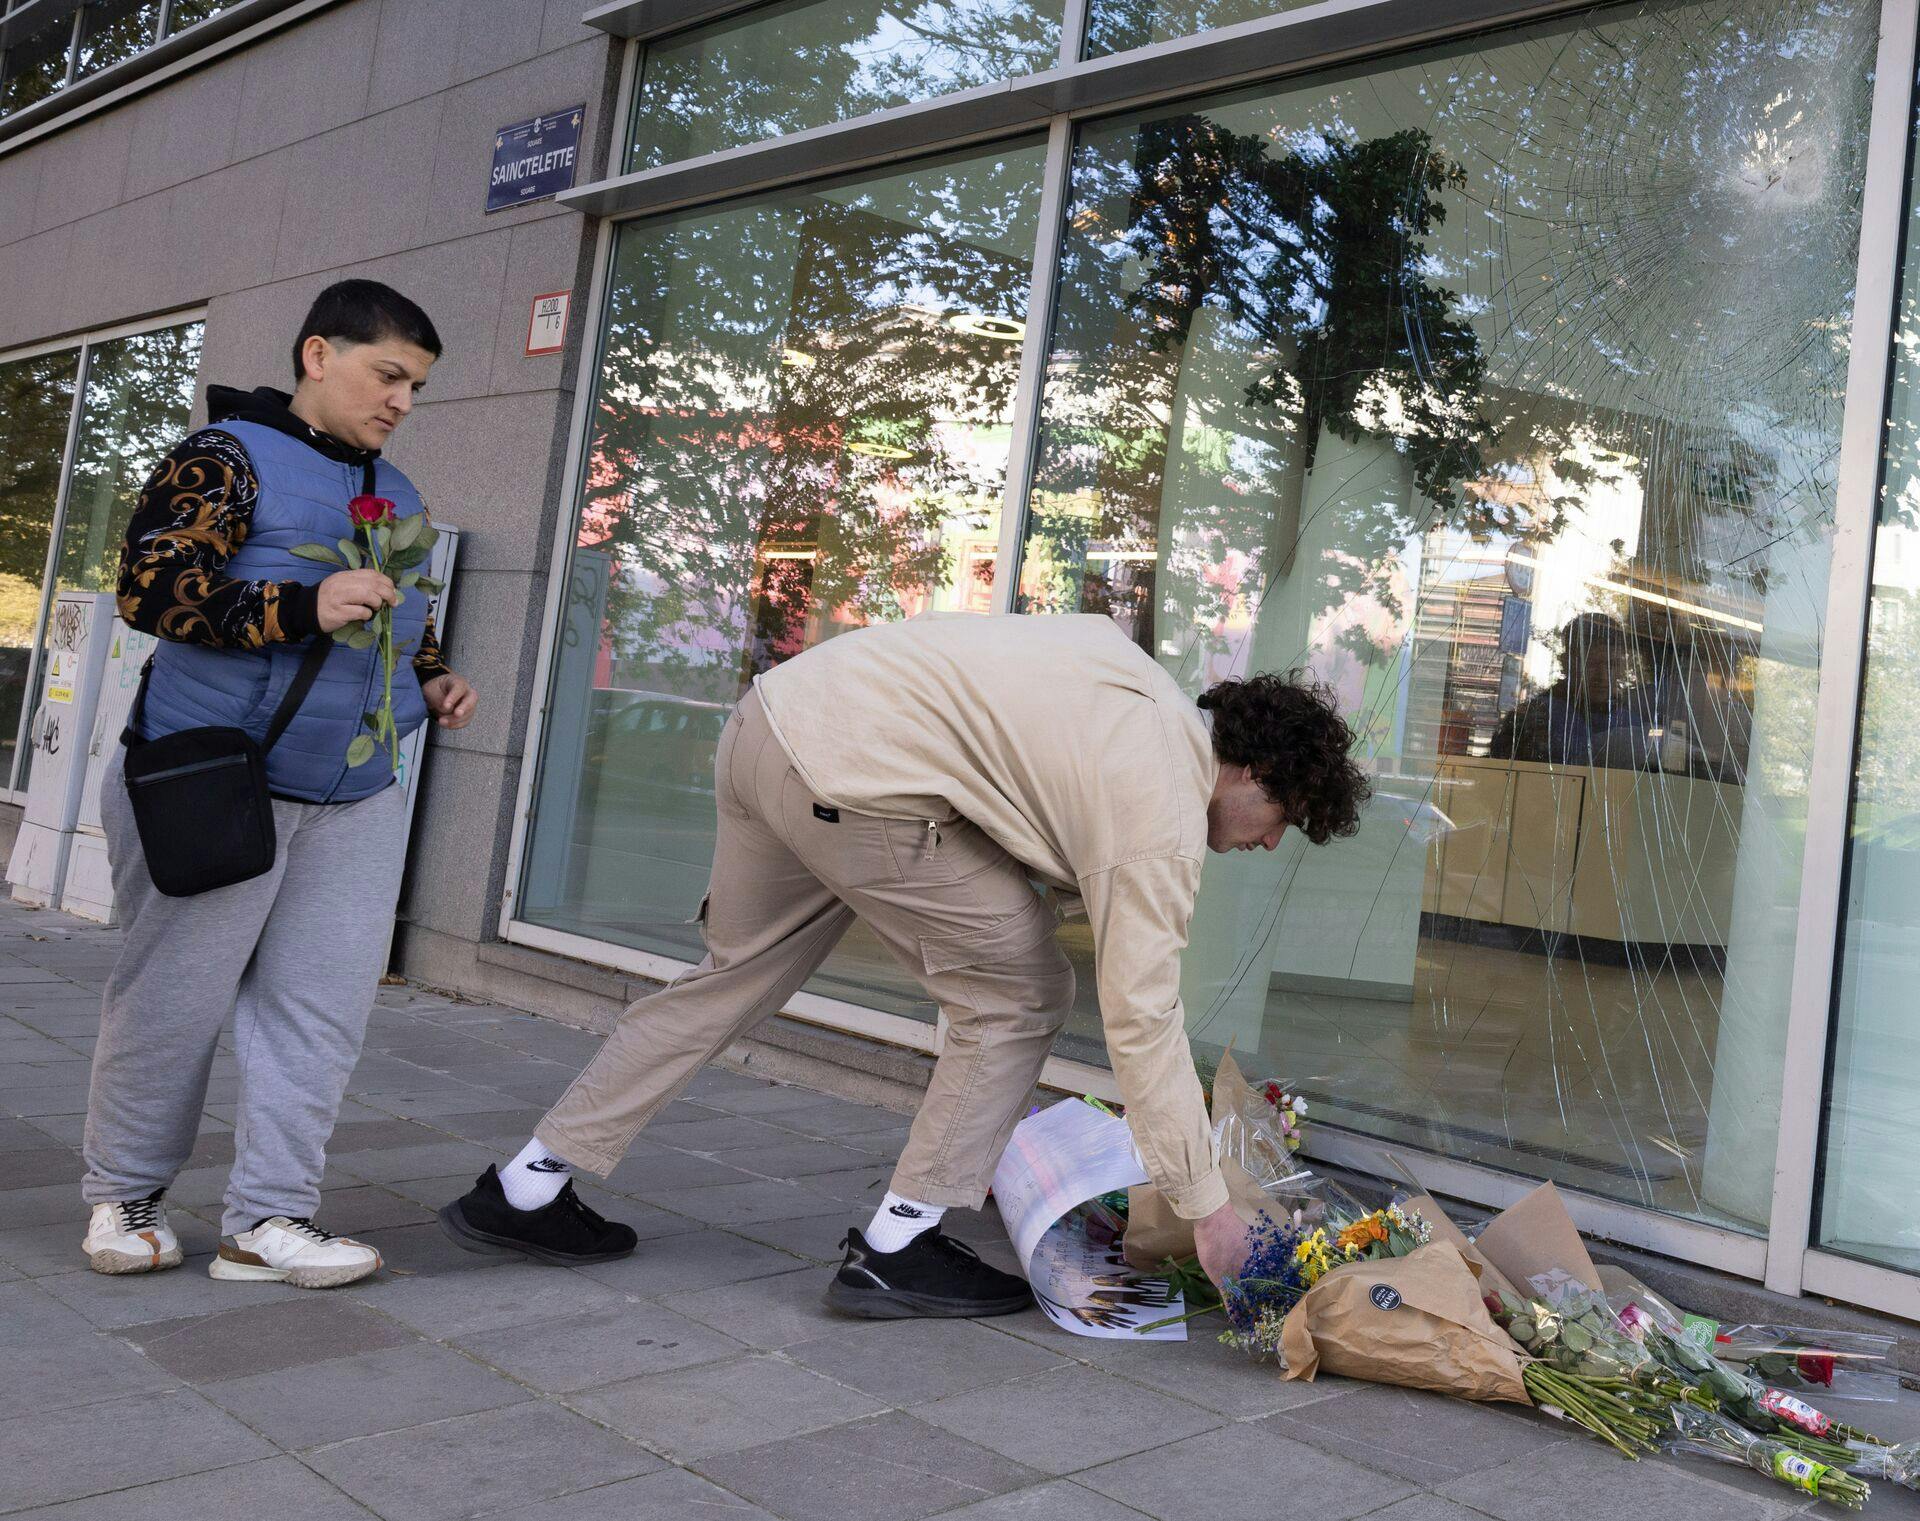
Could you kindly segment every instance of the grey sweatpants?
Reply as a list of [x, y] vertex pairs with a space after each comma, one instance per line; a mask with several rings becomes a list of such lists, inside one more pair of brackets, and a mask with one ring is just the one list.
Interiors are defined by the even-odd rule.
[[116, 754], [101, 787], [103, 820], [125, 945], [106, 987], [84, 1138], [84, 1199], [93, 1203], [142, 1198], [171, 1183], [193, 1148], [217, 1040], [231, 1013], [240, 1083], [235, 1128], [235, 1157], [224, 1201], [223, 1231], [231, 1235], [273, 1215], [312, 1216], [318, 1204], [325, 1148], [361, 1045], [384, 963], [404, 861], [404, 794], [398, 785], [355, 803], [319, 805], [274, 801], [278, 845], [273, 869], [261, 877], [192, 897], [168, 897], [157, 892], [148, 873]]

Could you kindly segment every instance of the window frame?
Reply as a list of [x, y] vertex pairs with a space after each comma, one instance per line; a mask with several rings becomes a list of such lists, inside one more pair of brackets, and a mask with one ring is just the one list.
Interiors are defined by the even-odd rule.
[[99, 345], [128, 337], [206, 321], [207, 309], [203, 305], [0, 352], [0, 365], [69, 351], [76, 354], [75, 386], [61, 459], [60, 474], [41, 579], [39, 607], [34, 621], [25, 693], [15, 735], [13, 766], [0, 782], [0, 801], [25, 806], [27, 790], [16, 785], [29, 743], [28, 736], [39, 706], [38, 695], [46, 624], [54, 595], [55, 573], [70, 500], [74, 463], [94, 352]]
[[[100, 112], [104, 111], [342, 1], [338, 0], [237, 0], [226, 10], [176, 32], [170, 32], [174, 0], [162, 0], [153, 36], [140, 52], [86, 75], [78, 76], [78, 43], [86, 5], [75, 7], [69, 32], [65, 81], [42, 100], [0, 117], [0, 156], [14, 152]], [[15, 22], [30, 28], [34, 10], [53, 10], [64, 0], [26, 0], [9, 11], [0, 12], [0, 37], [14, 34]], [[0, 45], [0, 64], [4, 61], [5, 46]]]
[[[1359, 67], [1453, 36], [1606, 8], [1585, 0], [1463, 0], [1436, 23], [1431, 5], [1410, 0], [1341, 0], [1082, 62], [1089, 0], [1068, 0], [1059, 67], [994, 89], [967, 91], [697, 159], [582, 185], [559, 200], [600, 218], [587, 297], [594, 338], [581, 346], [563, 478], [568, 492], [551, 547], [547, 604], [519, 776], [498, 926], [501, 939], [667, 981], [689, 964], [524, 922], [515, 916], [579, 496], [595, 375], [601, 359], [615, 224], [1047, 129], [1041, 217], [996, 570], [995, 610], [1009, 608], [1024, 540], [1048, 331], [1059, 286], [1058, 252], [1076, 125], [1099, 116], [1336, 66]], [[1574, 1220], [1594, 1235], [1759, 1281], [1779, 1293], [1823, 1293], [1920, 1321], [1920, 1278], [1810, 1248], [1815, 1166], [1843, 908], [1843, 873], [1868, 605], [1886, 387], [1891, 365], [1920, 0], [1881, 0], [1835, 508], [1834, 539], [1824, 618], [1806, 844], [1798, 910], [1772, 1208], [1765, 1236], [1748, 1235], [1564, 1189]], [[1492, 1207], [1510, 1204], [1538, 1180], [1321, 1124], [1309, 1131], [1307, 1156], [1392, 1177], [1412, 1163], [1426, 1187]], [[614, 131], [626, 125], [645, 41], [746, 6], [674, 0], [672, 26], [646, 28], [655, 0], [618, 0], [586, 19], [627, 39]], [[939, 1051], [943, 1032], [902, 1017], [803, 992], [782, 1011], [792, 1018], [921, 1050]], [[1108, 1069], [1053, 1057], [1041, 1081], [1065, 1091], [1118, 1097]]]

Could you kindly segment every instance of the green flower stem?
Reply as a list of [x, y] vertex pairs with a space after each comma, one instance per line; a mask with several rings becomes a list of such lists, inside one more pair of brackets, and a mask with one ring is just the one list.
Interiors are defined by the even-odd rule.
[[[379, 713], [380, 731], [375, 737], [377, 742], [384, 741], [389, 751], [390, 767], [397, 772], [398, 766], [397, 739], [392, 714], [393, 637], [392, 608], [383, 604], [375, 616], [383, 676], [383, 702]], [[364, 528], [369, 562], [374, 571], [385, 573], [377, 524], [365, 524]]]

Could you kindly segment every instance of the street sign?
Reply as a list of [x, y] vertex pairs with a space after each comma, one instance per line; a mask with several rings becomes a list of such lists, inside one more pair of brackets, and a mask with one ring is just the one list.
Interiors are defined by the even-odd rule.
[[574, 186], [580, 134], [585, 104], [503, 127], [496, 133], [486, 208], [490, 212], [550, 197]]

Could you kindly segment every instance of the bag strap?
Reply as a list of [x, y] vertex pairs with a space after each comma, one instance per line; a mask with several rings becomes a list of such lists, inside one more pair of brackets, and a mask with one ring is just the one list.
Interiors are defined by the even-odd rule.
[[[265, 734], [262, 749], [269, 750], [279, 740], [309, 693], [331, 650], [334, 640], [330, 634], [320, 634], [312, 641]], [[138, 737], [154, 662], [151, 655], [144, 667], [121, 742], [130, 749], [144, 742]], [[363, 495], [373, 495], [376, 481], [374, 460], [369, 459], [363, 469]]]

